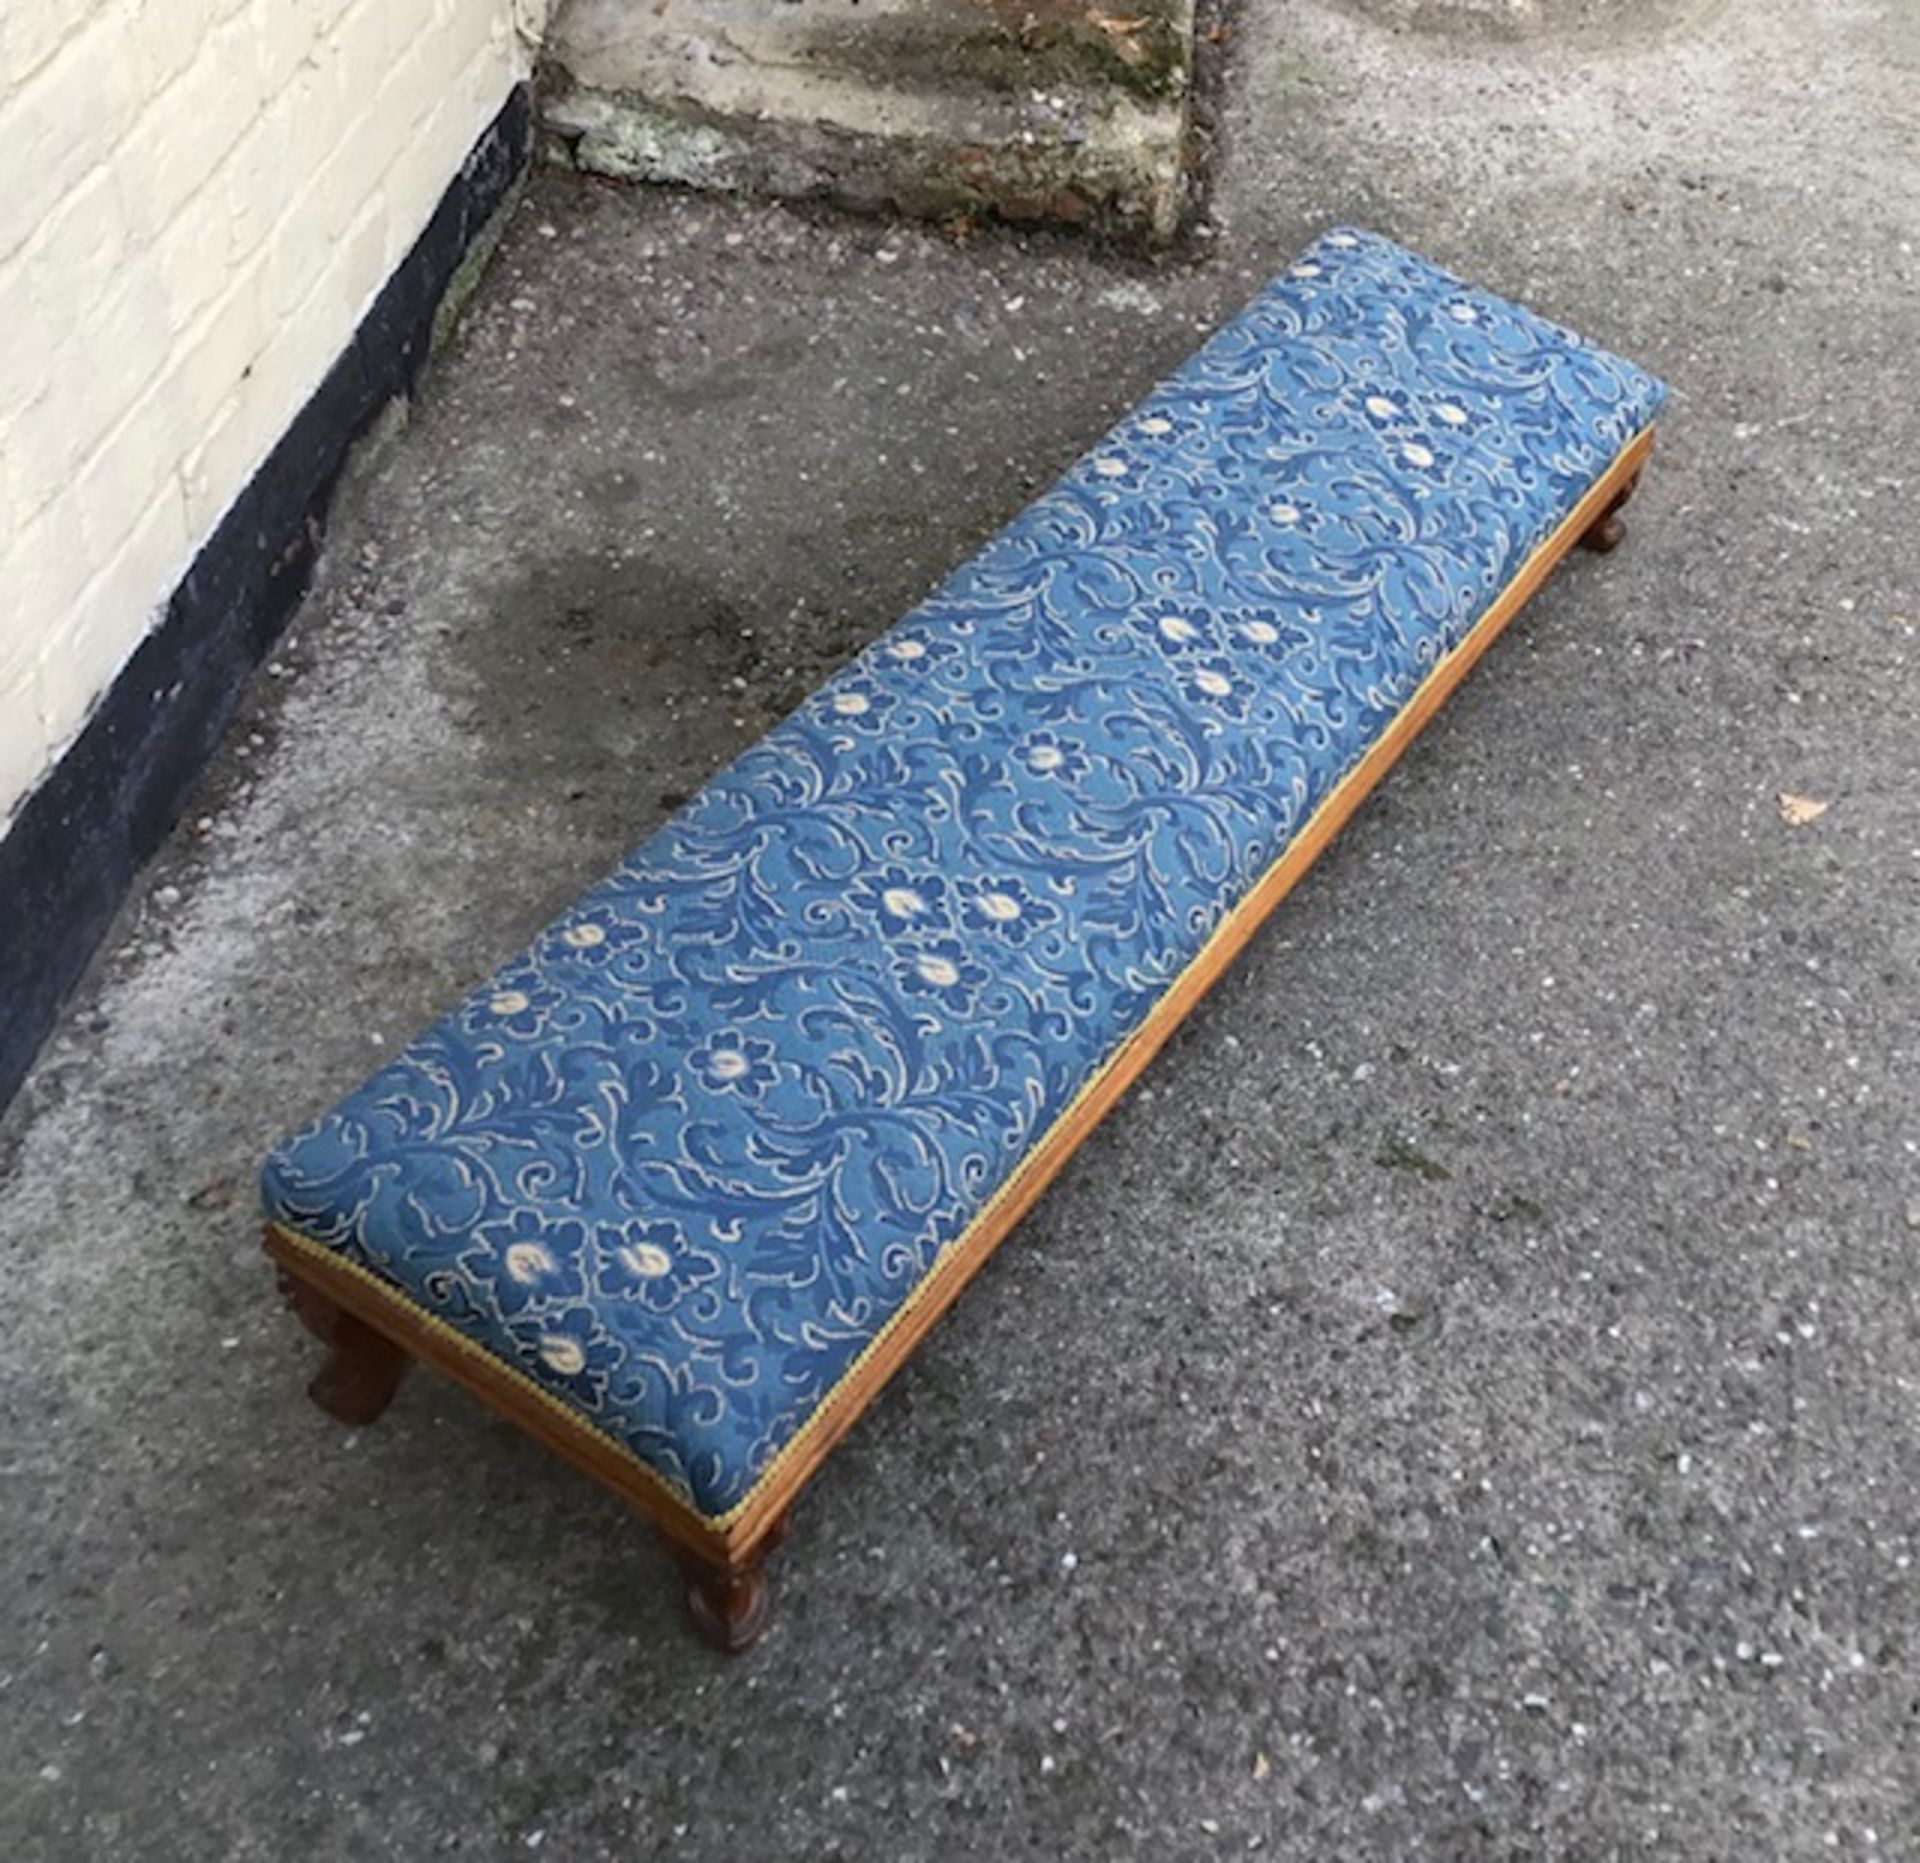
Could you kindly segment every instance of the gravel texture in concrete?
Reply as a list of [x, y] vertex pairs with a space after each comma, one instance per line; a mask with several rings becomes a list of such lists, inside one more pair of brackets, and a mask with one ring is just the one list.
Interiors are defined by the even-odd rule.
[[[1918, 15], [1900, 0], [1617, 10], [1614, 30], [1510, 39], [1392, 29], [1351, 6], [1307, 0], [1239, 12], [1210, 235], [1156, 268], [1053, 237], [972, 239], [552, 177], [535, 184], [410, 429], [350, 492], [314, 596], [0, 1136], [1, 1368], [0, 1830], [9, 1859], [557, 1858], [1779, 1858], [1920, 1855], [1920, 1280], [1920, 729], [1920, 575], [1914, 539]], [[777, 1621], [754, 1655], [728, 1664], [691, 1641], [666, 1561], [622, 1510], [451, 1389], [419, 1376], [375, 1431], [345, 1433], [303, 1398], [312, 1358], [256, 1253], [251, 1175], [265, 1144], [362, 1074], [987, 534], [1318, 228], [1368, 222], [1647, 361], [1677, 389], [1625, 550], [1558, 576], [827, 1467], [780, 1558]], [[1782, 793], [1826, 807], [1790, 826]]]

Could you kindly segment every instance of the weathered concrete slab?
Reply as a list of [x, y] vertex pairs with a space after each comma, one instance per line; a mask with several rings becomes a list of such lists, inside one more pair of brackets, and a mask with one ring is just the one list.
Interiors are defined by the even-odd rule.
[[1194, 0], [821, 0], [779, 5], [757, 0], [574, 0], [557, 18], [546, 68], [544, 115], [550, 153], [589, 172], [940, 217], [991, 213], [1012, 219], [1087, 222], [1161, 239], [1173, 232], [1183, 205]]
[[[988, 232], [972, 241], [683, 192], [537, 180], [408, 432], [331, 530], [318, 588], [0, 1138], [0, 1856], [8, 1863], [786, 1863], [1161, 1863], [1905, 1863], [1916, 1851], [1915, 1651], [1920, 1649], [1920, 1057], [1920, 617], [1909, 384], [1920, 335], [1911, 133], [1920, 15], [1910, 6], [1751, 0], [1707, 26], [1600, 50], [1392, 33], [1324, 0], [1241, 8], [1204, 261], [1148, 266], [1079, 240]], [[768, 1638], [733, 1665], [688, 1640], [668, 1563], [619, 1506], [438, 1380], [415, 1379], [374, 1431], [341, 1431], [303, 1395], [315, 1359], [259, 1258], [251, 1174], [266, 1143], [361, 1078], [963, 556], [1334, 216], [1371, 223], [1646, 360], [1678, 391], [1624, 549], [1557, 576], [838, 1452], [797, 1513]], [[1780, 789], [1832, 802], [1809, 827], [1779, 819]]]

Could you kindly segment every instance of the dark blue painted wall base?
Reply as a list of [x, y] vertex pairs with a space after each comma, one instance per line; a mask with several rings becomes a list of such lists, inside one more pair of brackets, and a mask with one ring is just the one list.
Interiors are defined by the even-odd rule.
[[394, 397], [412, 393], [427, 359], [436, 311], [464, 256], [526, 166], [531, 148], [531, 96], [522, 85], [483, 134], [424, 230], [321, 385], [195, 559], [160, 620], [98, 705], [77, 741], [21, 808], [0, 844], [0, 1110], [11, 1098], [106, 931], [139, 867], [170, 830], [233, 713], [243, 684], [285, 625], [308, 587], [334, 490], [352, 447]]

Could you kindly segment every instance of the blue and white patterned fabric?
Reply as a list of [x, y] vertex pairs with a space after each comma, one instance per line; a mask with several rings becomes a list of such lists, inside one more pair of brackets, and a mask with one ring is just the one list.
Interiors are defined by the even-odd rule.
[[1648, 374], [1372, 235], [1330, 233], [967, 565], [653, 835], [623, 866], [340, 1106], [274, 1151], [263, 1180], [271, 1217], [373, 1272], [626, 1445], [703, 1516], [736, 1512], [772, 1459], [1461, 637], [1658, 409], [1665, 391]]

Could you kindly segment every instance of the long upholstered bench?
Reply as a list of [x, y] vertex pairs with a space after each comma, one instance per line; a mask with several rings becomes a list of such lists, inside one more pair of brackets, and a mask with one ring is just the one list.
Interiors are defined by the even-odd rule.
[[371, 1080], [273, 1152], [264, 1172], [268, 1246], [294, 1309], [331, 1350], [313, 1395], [346, 1421], [370, 1422], [415, 1357], [452, 1377], [650, 1517], [685, 1570], [695, 1622], [723, 1648], [744, 1648], [766, 1619], [764, 1564], [797, 1490], [1569, 546], [1612, 547], [1665, 391], [1645, 372], [1364, 232], [1324, 237], [1002, 533]]

